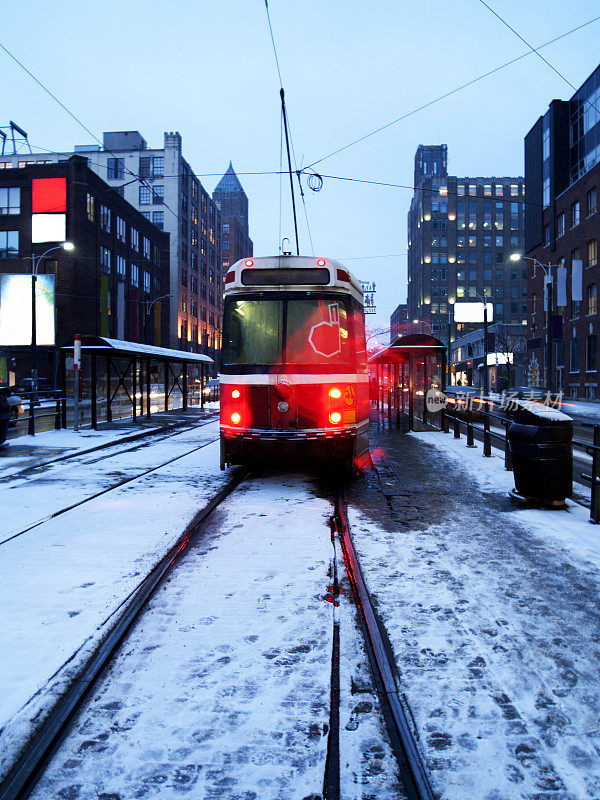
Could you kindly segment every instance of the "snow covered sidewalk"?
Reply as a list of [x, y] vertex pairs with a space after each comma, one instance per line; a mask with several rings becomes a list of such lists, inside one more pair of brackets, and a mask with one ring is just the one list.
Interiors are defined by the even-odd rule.
[[566, 511], [518, 510], [506, 496], [514, 481], [498, 457], [485, 459], [480, 448], [473, 450], [439, 431], [412, 435], [374, 431], [372, 442], [379, 486], [379, 501], [357, 488], [350, 500], [350, 524], [370, 590], [374, 594], [396, 656], [401, 685], [411, 707], [434, 786], [443, 800], [490, 800], [548, 798], [591, 800], [600, 796], [600, 689], [598, 682], [600, 623], [597, 600], [600, 583], [600, 531], [587, 523], [587, 510], [571, 504]]

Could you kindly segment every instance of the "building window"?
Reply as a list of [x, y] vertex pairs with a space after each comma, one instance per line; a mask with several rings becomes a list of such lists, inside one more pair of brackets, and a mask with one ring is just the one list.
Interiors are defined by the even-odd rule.
[[151, 276], [149, 272], [144, 270], [143, 275], [143, 288], [144, 292], [149, 294], [151, 290]]
[[495, 185], [495, 192], [496, 196], [501, 197], [503, 196], [503, 185], [499, 184]]
[[147, 237], [143, 237], [143, 252], [144, 258], [149, 259], [150, 259], [150, 241]]
[[19, 251], [19, 231], [0, 231], [0, 258], [8, 259], [18, 257]]
[[130, 230], [130, 234], [131, 248], [139, 252], [139, 231], [131, 226]]
[[511, 196], [518, 196], [518, 189], [519, 189], [518, 185], [511, 185]]
[[197, 311], [198, 310], [197, 303], [198, 302], [193, 299], [191, 299], [190, 304], [190, 312], [191, 316], [196, 317], [198, 316]]
[[150, 177], [150, 161], [151, 161], [150, 157], [141, 157], [139, 161], [139, 177], [144, 178]]
[[571, 206], [571, 228], [576, 227], [580, 222], [580, 202], [576, 200]]
[[579, 373], [580, 369], [580, 355], [579, 338], [573, 338], [570, 342], [570, 373]]
[[588, 242], [587, 246], [588, 256], [588, 267], [593, 267], [597, 266], [598, 262], [598, 246], [597, 239], [593, 239]]
[[151, 201], [155, 204], [164, 204], [164, 185], [155, 185], [152, 190], [152, 194], [153, 200]]
[[595, 315], [597, 312], [597, 284], [590, 284], [587, 289], [587, 315]]
[[152, 213], [152, 223], [160, 229], [163, 230], [164, 226], [164, 211], [156, 211]]
[[587, 216], [590, 216], [596, 213], [597, 209], [597, 191], [595, 187], [588, 191], [587, 196]]
[[191, 274], [190, 279], [190, 289], [192, 293], [197, 294], [198, 290], [198, 286], [197, 277]]
[[126, 261], [124, 257], [120, 255], [116, 255], [116, 271], [119, 276], [125, 277], [126, 273]]
[[125, 243], [126, 239], [126, 223], [124, 219], [116, 215], [116, 233], [117, 237], [121, 242]]
[[187, 295], [182, 293], [181, 296], [181, 312], [186, 313], [187, 313]]
[[139, 205], [147, 205], [151, 203], [151, 191], [150, 187], [146, 186], [139, 186]]
[[143, 217], [149, 221], [151, 221], [151, 212], [149, 211], [143, 211], [139, 213], [141, 213]]
[[492, 195], [492, 185], [486, 185], [488, 184], [484, 185], [484, 196], [489, 197]]
[[543, 228], [543, 238], [544, 246], [546, 247], [550, 245], [550, 228], [549, 224], [545, 224]]
[[111, 268], [111, 252], [108, 248], [101, 246], [100, 249], [100, 261], [103, 272], [110, 272]]
[[198, 259], [197, 253], [192, 250], [190, 253], [190, 265], [192, 269], [197, 271]]
[[469, 195], [474, 196], [476, 196], [477, 192], [477, 186], [475, 185], [469, 185]]
[[95, 203], [94, 198], [91, 194], [87, 193], [86, 196], [86, 211], [87, 217], [90, 222], [95, 222]]
[[597, 372], [597, 335], [593, 334], [586, 337], [586, 372]]
[[102, 204], [100, 206], [100, 225], [103, 230], [110, 233], [111, 223], [111, 212], [109, 208]]
[[131, 284], [137, 287], [139, 284], [139, 265], [132, 263], [131, 266]]
[[108, 179], [117, 179], [122, 180], [124, 177], [124, 158], [109, 158], [107, 162], [107, 175]]
[[187, 270], [182, 268], [181, 273], [181, 285], [187, 288], [188, 282], [188, 277]]
[[6, 214], [11, 215], [20, 213], [20, 188], [16, 187], [4, 187], [0, 189], [0, 214]]
[[155, 178], [164, 176], [164, 156], [156, 156], [152, 158], [152, 176]]

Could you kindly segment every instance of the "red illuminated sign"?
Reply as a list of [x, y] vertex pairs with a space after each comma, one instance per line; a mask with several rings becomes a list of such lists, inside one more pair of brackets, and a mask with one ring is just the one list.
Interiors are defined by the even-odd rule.
[[66, 213], [66, 178], [49, 178], [45, 179], [32, 179], [32, 213]]

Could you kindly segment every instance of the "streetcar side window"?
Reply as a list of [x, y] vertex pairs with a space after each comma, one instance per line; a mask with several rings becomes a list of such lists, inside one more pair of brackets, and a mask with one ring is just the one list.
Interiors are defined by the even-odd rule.
[[223, 342], [223, 364], [245, 364], [254, 365], [275, 363], [280, 359], [283, 327], [283, 300], [232, 300], [226, 304], [224, 329], [226, 336]]

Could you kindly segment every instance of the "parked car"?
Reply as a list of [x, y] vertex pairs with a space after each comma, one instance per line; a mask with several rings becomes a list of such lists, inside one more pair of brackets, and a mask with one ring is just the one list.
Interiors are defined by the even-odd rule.
[[17, 394], [10, 394], [7, 398], [10, 410], [9, 423], [10, 426], [15, 426], [20, 416], [22, 416], [24, 412], [23, 400]]
[[[47, 397], [51, 398], [55, 396], [57, 391], [51, 385], [49, 379], [38, 378], [37, 383], [37, 395], [40, 397]], [[30, 378], [23, 378], [15, 385], [15, 391], [19, 394], [28, 394], [32, 392], [33, 380]]]
[[210, 378], [206, 383], [204, 389], [204, 396], [212, 401], [219, 399], [219, 390], [220, 384], [218, 378]]

